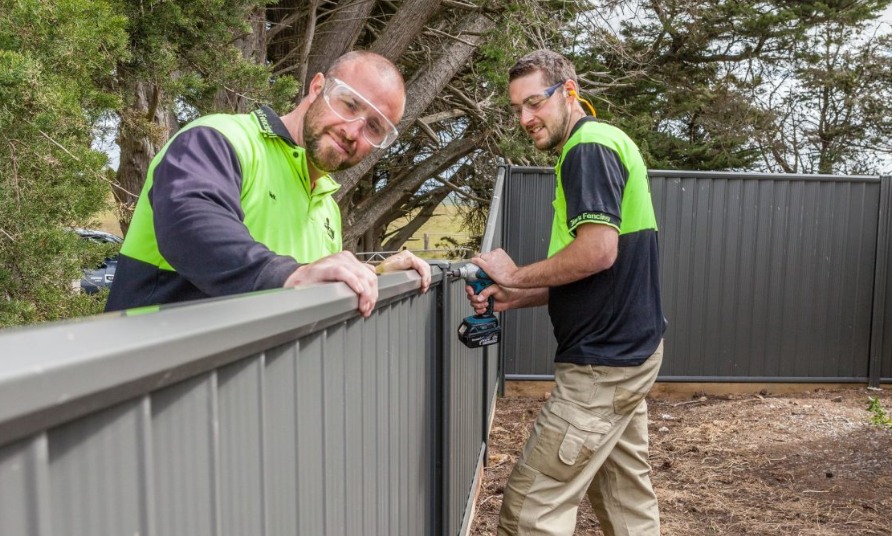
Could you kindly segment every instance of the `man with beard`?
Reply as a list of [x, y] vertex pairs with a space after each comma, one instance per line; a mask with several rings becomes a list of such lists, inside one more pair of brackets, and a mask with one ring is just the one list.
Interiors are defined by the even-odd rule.
[[[344, 281], [358, 296], [360, 314], [370, 316], [378, 295], [376, 269], [342, 250], [340, 209], [331, 195], [340, 187], [328, 174], [354, 166], [375, 148], [388, 147], [398, 136], [396, 128], [405, 108], [405, 91], [402, 77], [391, 61], [371, 52], [351, 52], [337, 59], [326, 74], [318, 73], [310, 81], [308, 92], [295, 109], [281, 118], [267, 106], [245, 115], [209, 115], [184, 126], [153, 160], [122, 249], [113, 286], [105, 310], [109, 311], [327, 281]], [[430, 266], [406, 250], [377, 266], [377, 273], [413, 268], [420, 273], [422, 292], [430, 285]]]
[[468, 287], [469, 298], [478, 314], [485, 309], [488, 297], [495, 297], [495, 311], [547, 304], [558, 345], [555, 358], [555, 388], [542, 410], [504, 491], [498, 535], [570, 535], [574, 533], [578, 504], [587, 495], [606, 535], [659, 536], [658, 503], [649, 478], [646, 395], [654, 383], [662, 361], [662, 337], [666, 325], [661, 306], [658, 272], [657, 230], [645, 164], [636, 145], [622, 131], [585, 114], [576, 77], [574, 66], [560, 54], [543, 50], [522, 57], [509, 71], [509, 100], [519, 122], [538, 150], [557, 152], [555, 211], [547, 259], [519, 268], [501, 248], [471, 260], [496, 282], [476, 296]]

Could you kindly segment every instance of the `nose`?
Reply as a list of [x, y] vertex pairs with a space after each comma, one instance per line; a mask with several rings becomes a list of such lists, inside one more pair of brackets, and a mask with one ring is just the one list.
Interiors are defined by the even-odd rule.
[[362, 132], [365, 127], [366, 118], [363, 117], [359, 117], [351, 121], [345, 122], [343, 129], [344, 134], [349, 140], [353, 141], [359, 138], [362, 134]]
[[523, 107], [520, 114], [518, 118], [519, 121], [522, 126], [528, 126], [535, 117], [533, 112], [529, 110], [525, 107]]

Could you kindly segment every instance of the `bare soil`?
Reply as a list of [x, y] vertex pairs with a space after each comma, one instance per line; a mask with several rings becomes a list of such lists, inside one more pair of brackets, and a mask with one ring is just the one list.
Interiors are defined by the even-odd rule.
[[[663, 398], [649, 399], [650, 457], [653, 483], [660, 503], [662, 535], [681, 536], [714, 534], [729, 535], [892, 535], [892, 429], [870, 424], [868, 397], [877, 395], [887, 412], [892, 412], [892, 390], [874, 391], [861, 388], [777, 395], [764, 391], [754, 395], [706, 396], [698, 393], [686, 400]], [[545, 397], [499, 398], [491, 436], [488, 459], [471, 534], [476, 536], [495, 535], [504, 484], [525, 442]], [[603, 534], [586, 498], [579, 510], [576, 535], [599, 535]]]

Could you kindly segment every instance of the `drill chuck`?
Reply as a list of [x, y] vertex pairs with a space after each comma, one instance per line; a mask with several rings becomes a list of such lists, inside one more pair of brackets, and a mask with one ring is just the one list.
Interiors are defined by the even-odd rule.
[[476, 265], [469, 263], [455, 269], [449, 271], [449, 275], [453, 277], [465, 279], [466, 281], [471, 282], [478, 280], [478, 273], [482, 272]]

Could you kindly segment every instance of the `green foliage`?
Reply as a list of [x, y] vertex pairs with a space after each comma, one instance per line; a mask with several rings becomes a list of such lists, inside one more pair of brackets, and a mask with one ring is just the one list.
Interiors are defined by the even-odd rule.
[[598, 0], [593, 15], [581, 17], [571, 32], [579, 37], [569, 51], [580, 75], [600, 109], [598, 114], [626, 130], [640, 144], [651, 167], [702, 170], [752, 169], [793, 172], [877, 172], [875, 150], [888, 151], [890, 104], [890, 49], [884, 38], [863, 32], [891, 1], [842, 2], [812, 1], [725, 1], [721, 0], [626, 2]]
[[[248, 101], [248, 108], [254, 108], [260, 103], [272, 103], [278, 110], [289, 109], [289, 102], [297, 90], [297, 84], [290, 76], [284, 76], [271, 80], [270, 69], [254, 55], [263, 52], [255, 50], [249, 41], [254, 31], [249, 23], [254, 13], [259, 13], [274, 0], [180, 0], [176, 1], [151, 0], [139, 2], [122, 1], [117, 5], [127, 20], [127, 31], [130, 39], [129, 58], [120, 63], [117, 70], [119, 86], [126, 87], [138, 82], [149, 84], [156, 89], [160, 106], [178, 106], [182, 122], [210, 112], [233, 112], [230, 102], [218, 98], [220, 91], [227, 91]], [[133, 99], [135, 95], [123, 95], [125, 99]]]
[[126, 56], [125, 19], [115, 12], [110, 2], [91, 0], [0, 0], [0, 326], [52, 320], [101, 310], [102, 301], [72, 291], [72, 282], [80, 279], [82, 268], [99, 262], [104, 252], [91, 249], [66, 228], [86, 225], [94, 214], [104, 207], [108, 186], [103, 170], [107, 157], [90, 149], [93, 121], [120, 102], [113, 93], [99, 89], [112, 75], [117, 59]]
[[[472, 74], [476, 83], [486, 90], [486, 99], [492, 106], [488, 117], [491, 123], [488, 128], [496, 132], [495, 151], [510, 162], [544, 166], [553, 165], [553, 155], [536, 150], [510, 110], [508, 98], [508, 70], [520, 57], [536, 49], [545, 48], [563, 50], [568, 43], [567, 27], [580, 12], [590, 8], [589, 1], [549, 1], [545, 2], [508, 2], [500, 12], [501, 20], [498, 29], [491, 34], [480, 50]], [[536, 21], [535, 27], [531, 29], [531, 21]]]
[[870, 423], [881, 427], [892, 429], [892, 417], [889, 416], [878, 397], [869, 397], [869, 402], [867, 410], [871, 415], [870, 419]]

